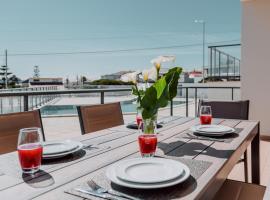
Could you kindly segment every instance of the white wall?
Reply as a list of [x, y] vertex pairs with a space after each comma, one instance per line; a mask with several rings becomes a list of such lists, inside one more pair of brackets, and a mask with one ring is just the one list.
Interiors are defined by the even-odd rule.
[[251, 101], [250, 110], [250, 119], [261, 120], [261, 133], [264, 135], [270, 135], [270, 0], [251, 0], [249, 1], [242, 1], [242, 56], [241, 69], [242, 91], [242, 99], [248, 99]]

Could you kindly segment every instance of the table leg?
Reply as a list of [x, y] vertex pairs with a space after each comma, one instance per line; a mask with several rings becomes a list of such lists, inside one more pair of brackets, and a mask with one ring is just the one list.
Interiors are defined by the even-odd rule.
[[259, 184], [260, 184], [260, 124], [258, 124], [257, 133], [252, 142], [251, 143], [251, 161], [252, 179], [252, 183]]

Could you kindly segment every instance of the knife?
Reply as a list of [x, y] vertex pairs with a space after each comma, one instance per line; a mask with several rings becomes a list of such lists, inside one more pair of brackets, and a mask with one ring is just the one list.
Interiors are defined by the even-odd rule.
[[104, 193], [103, 194], [92, 191], [86, 190], [80, 188], [76, 188], [73, 190], [75, 190], [82, 193], [90, 195], [97, 197], [98, 197], [109, 200], [128, 200], [125, 198], [119, 197], [115, 197], [111, 195]]

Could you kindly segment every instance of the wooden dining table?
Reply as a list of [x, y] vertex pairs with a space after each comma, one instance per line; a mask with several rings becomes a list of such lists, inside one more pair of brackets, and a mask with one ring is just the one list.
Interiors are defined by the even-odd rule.
[[[235, 128], [238, 132], [232, 139], [227, 142], [202, 137], [194, 138], [185, 137], [190, 128], [195, 125], [199, 124], [199, 118], [173, 117], [167, 117], [159, 119], [164, 126], [158, 130], [158, 148], [156, 154], [158, 156], [164, 156], [170, 159], [178, 159], [199, 164], [193, 168], [193, 173], [197, 174], [196, 167], [200, 168], [200, 163], [207, 164], [203, 172], [196, 177], [191, 176], [183, 183], [168, 188], [152, 190], [136, 190], [123, 187], [119, 187], [119, 190], [128, 194], [133, 194], [143, 199], [212, 199], [250, 144], [251, 146], [251, 183], [260, 184], [260, 142], [259, 138], [260, 130], [260, 126], [258, 121], [235, 120], [229, 119], [213, 119], [213, 123], [225, 125]], [[22, 174], [18, 158], [17, 152], [13, 152], [6, 154], [0, 155], [0, 199], [42, 199], [47, 200], [56, 199], [75, 200], [86, 199], [87, 196], [72, 195], [68, 191], [96, 177], [101, 177], [101, 182], [106, 181], [106, 176], [101, 176], [108, 167], [117, 162], [122, 160], [136, 157], [140, 157], [138, 142], [139, 130], [127, 129], [126, 125], [119, 126], [83, 135], [77, 137], [72, 139], [84, 143], [84, 148], [78, 152], [63, 158], [43, 162], [40, 171], [33, 176]], [[88, 196], [91, 199], [99, 199], [95, 197]], [[118, 187], [112, 184], [113, 188], [117, 189]]]

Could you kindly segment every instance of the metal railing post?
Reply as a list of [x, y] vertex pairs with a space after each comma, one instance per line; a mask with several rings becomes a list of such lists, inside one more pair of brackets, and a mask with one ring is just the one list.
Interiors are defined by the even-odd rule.
[[24, 111], [28, 111], [28, 95], [27, 95], [22, 96], [24, 97]]
[[170, 101], [170, 116], [173, 116], [173, 101], [174, 100]]
[[189, 114], [188, 111], [189, 107], [188, 109], [188, 87], [186, 87], [186, 116], [187, 118]]
[[104, 104], [104, 92], [102, 90], [100, 93], [100, 103], [103, 104]]
[[197, 106], [197, 88], [195, 88], [195, 116], [196, 118], [198, 114], [197, 111], [198, 111]]
[[2, 97], [0, 100], [1, 112], [2, 115], [3, 113], [3, 101], [2, 103], [3, 99]]
[[11, 108], [11, 112], [14, 112], [14, 108], [13, 99], [12, 97], [10, 98], [9, 99], [10, 106]]
[[230, 88], [232, 89], [231, 93], [232, 91], [232, 102], [234, 99], [234, 88]]
[[35, 97], [35, 106], [34, 104], [33, 108], [36, 107], [37, 107], [38, 103], [38, 101], [37, 96], [33, 96]]
[[21, 112], [22, 111], [21, 104], [21, 96], [19, 96], [19, 111]]

